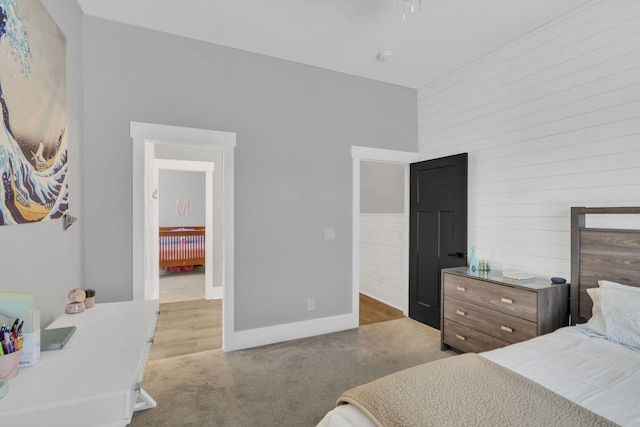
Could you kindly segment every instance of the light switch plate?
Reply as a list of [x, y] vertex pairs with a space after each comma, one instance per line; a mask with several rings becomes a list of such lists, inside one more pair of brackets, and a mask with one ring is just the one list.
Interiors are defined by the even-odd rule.
[[331, 228], [328, 228], [324, 230], [325, 241], [326, 240], [335, 240], [335, 229]]

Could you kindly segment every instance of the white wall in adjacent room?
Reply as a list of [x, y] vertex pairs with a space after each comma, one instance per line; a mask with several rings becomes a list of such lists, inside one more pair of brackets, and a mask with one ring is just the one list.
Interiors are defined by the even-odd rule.
[[362, 213], [360, 219], [360, 292], [394, 307], [403, 310], [407, 308], [408, 294], [408, 278], [406, 272], [407, 257], [406, 252], [406, 225], [404, 214], [366, 214]]
[[407, 309], [408, 293], [407, 260], [406, 248], [407, 226], [404, 210], [405, 202], [405, 192], [404, 188], [405, 166], [401, 164], [373, 162], [360, 162], [360, 292], [399, 309]]

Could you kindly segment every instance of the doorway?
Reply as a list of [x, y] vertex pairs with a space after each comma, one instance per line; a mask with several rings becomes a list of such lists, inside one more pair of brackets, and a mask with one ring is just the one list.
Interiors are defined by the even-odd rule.
[[222, 154], [220, 165], [223, 204], [221, 218], [222, 230], [220, 239], [222, 243], [221, 263], [222, 279], [222, 347], [223, 351], [237, 347], [234, 320], [234, 185], [234, 151], [236, 138], [234, 133], [135, 122], [131, 122], [130, 132], [133, 144], [133, 227], [132, 231], [133, 251], [133, 272], [132, 291], [134, 300], [152, 299], [154, 290], [154, 279], [158, 274], [157, 251], [153, 251], [155, 241], [157, 249], [158, 230], [151, 221], [146, 221], [152, 214], [152, 208], [149, 201], [153, 199], [154, 185], [154, 164], [157, 152], [168, 150], [163, 157], [167, 160], [185, 160], [185, 156], [190, 156], [187, 160], [197, 158], [204, 148], [218, 147]]
[[[352, 312], [354, 327], [357, 327], [359, 321], [361, 280], [361, 243], [362, 239], [361, 198], [362, 185], [361, 180], [361, 167], [364, 162], [379, 162], [398, 165], [403, 167], [403, 201], [404, 207], [400, 220], [407, 228], [409, 221], [409, 205], [408, 201], [409, 179], [409, 164], [418, 161], [418, 153], [364, 147], [352, 146], [353, 177], [352, 246]], [[408, 315], [408, 297], [404, 297], [400, 303], [398, 308], [402, 310], [404, 315]], [[403, 286], [408, 290], [408, 262], [402, 269], [401, 277], [405, 277]], [[408, 239], [404, 239], [404, 243], [400, 243], [402, 252], [406, 255], [408, 254]]]
[[[407, 266], [407, 254], [408, 224], [406, 220], [406, 206], [405, 177], [407, 165], [401, 163], [361, 161], [360, 202], [361, 237], [360, 246], [360, 325], [396, 318], [407, 311], [408, 297]], [[386, 313], [394, 314], [392, 316], [384, 315]]]
[[[220, 217], [214, 213], [214, 205], [220, 210], [222, 206], [222, 193], [214, 190], [213, 174], [215, 170], [215, 162], [156, 159], [153, 162], [153, 172], [156, 191], [154, 199], [150, 200], [153, 213], [150, 219], [156, 223], [151, 226], [156, 229], [160, 226], [171, 226], [190, 234], [188, 227], [204, 227], [204, 241], [198, 236], [167, 236], [167, 241], [174, 253], [168, 253], [161, 247], [151, 249], [151, 257], [162, 253], [168, 256], [179, 254], [187, 255], [193, 258], [193, 254], [200, 251], [199, 245], [204, 244], [204, 266], [195, 266], [186, 261], [183, 266], [167, 267], [162, 270], [156, 269], [158, 275], [153, 277], [152, 295], [164, 302], [169, 302], [164, 296], [173, 295], [168, 299], [174, 302], [180, 300], [197, 299], [201, 295], [206, 299], [222, 298], [222, 240], [220, 236], [221, 225], [216, 223], [215, 219]], [[161, 279], [165, 286], [164, 293], [160, 294], [160, 283]], [[159, 242], [155, 239], [153, 245]], [[162, 274], [168, 270], [168, 274]]]

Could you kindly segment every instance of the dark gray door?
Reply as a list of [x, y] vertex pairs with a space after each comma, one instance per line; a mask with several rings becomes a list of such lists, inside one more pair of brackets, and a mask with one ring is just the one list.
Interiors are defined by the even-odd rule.
[[409, 266], [409, 317], [438, 329], [440, 328], [440, 269], [466, 265], [467, 229], [467, 176], [468, 154], [462, 154], [416, 163], [410, 165], [410, 243]]

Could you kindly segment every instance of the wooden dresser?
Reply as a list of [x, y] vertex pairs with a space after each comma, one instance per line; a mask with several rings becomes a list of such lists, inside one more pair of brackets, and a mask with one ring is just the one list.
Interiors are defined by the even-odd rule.
[[539, 279], [523, 281], [504, 279], [499, 271], [484, 272], [471, 274], [467, 266], [442, 270], [441, 350], [452, 349], [459, 352], [479, 352], [486, 351], [529, 339], [555, 330], [560, 327], [569, 325], [568, 302], [569, 284], [555, 285], [548, 280]]

